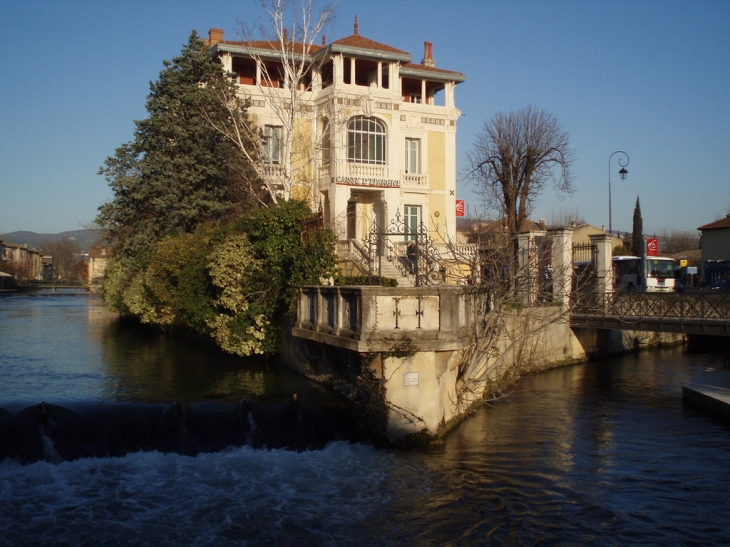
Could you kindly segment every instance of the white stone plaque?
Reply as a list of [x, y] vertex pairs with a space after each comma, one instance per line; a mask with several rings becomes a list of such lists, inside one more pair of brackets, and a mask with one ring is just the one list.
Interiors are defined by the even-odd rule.
[[408, 372], [404, 374], [404, 386], [419, 386], [419, 372]]

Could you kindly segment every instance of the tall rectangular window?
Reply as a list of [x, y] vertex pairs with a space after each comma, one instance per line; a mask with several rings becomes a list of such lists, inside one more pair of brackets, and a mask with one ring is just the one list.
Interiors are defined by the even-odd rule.
[[278, 164], [281, 162], [280, 149], [283, 128], [279, 126], [270, 126], [268, 125], [264, 127], [263, 159], [265, 163], [274, 164]]
[[320, 143], [321, 147], [321, 156], [322, 164], [327, 165], [330, 161], [331, 151], [330, 128], [329, 120], [325, 118], [322, 122], [322, 134]]
[[420, 140], [407, 138], [405, 141], [405, 173], [420, 173]]
[[418, 232], [421, 217], [420, 206], [408, 205], [404, 205], [404, 220], [406, 236], [405, 237], [406, 240], [416, 240]]

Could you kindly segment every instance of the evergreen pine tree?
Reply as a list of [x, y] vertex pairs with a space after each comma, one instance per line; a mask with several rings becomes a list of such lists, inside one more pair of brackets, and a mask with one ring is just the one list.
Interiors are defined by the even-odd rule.
[[[225, 137], [211, 125], [211, 119], [220, 124], [231, 124], [230, 113], [219, 97], [235, 97], [235, 84], [225, 75], [221, 64], [209, 54], [207, 47], [194, 30], [181, 53], [171, 61], [166, 61], [157, 82], [151, 82], [146, 108], [149, 114], [147, 119], [135, 122], [135, 139], [119, 147], [114, 155], [107, 158], [99, 173], [104, 175], [113, 191], [113, 200], [100, 206], [96, 223], [107, 230], [107, 237], [116, 246], [117, 252], [144, 261], [156, 243], [170, 233], [192, 233], [200, 223], [218, 221], [254, 203], [240, 189], [252, 186], [244, 179], [257, 176], [253, 170]], [[245, 108], [241, 105], [238, 123], [248, 123]], [[257, 146], [251, 145], [254, 155]]]
[[643, 238], [643, 223], [641, 213], [639, 197], [637, 196], [633, 217], [633, 227], [631, 249], [632, 253], [636, 256], [641, 256], [644, 243]]

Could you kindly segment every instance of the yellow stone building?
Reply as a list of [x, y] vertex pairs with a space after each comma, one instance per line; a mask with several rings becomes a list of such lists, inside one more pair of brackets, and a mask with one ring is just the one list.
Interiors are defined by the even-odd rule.
[[[288, 43], [285, 36], [278, 42], [256, 41], [227, 41], [221, 29], [210, 29], [208, 44], [237, 82], [240, 95], [249, 100], [249, 111], [263, 135], [263, 152], [267, 176], [291, 181], [291, 189], [281, 188], [284, 194], [309, 200], [313, 211], [322, 211], [326, 223], [335, 230], [341, 242], [362, 243], [374, 229], [386, 231], [394, 220], [405, 226], [405, 231], [416, 231], [421, 222], [434, 242], [456, 241], [456, 130], [461, 111], [455, 106], [455, 86], [466, 79], [462, 73], [435, 67], [431, 43], [425, 42], [421, 64], [413, 63], [409, 53], [361, 36], [355, 19], [354, 34], [327, 44], [323, 36], [321, 45]], [[286, 75], [286, 63], [306, 63], [306, 71], [294, 93]], [[404, 234], [398, 247], [405, 250], [404, 242], [414, 237]], [[298, 101], [294, 114], [290, 113], [292, 101]], [[287, 167], [286, 157], [294, 158]]]

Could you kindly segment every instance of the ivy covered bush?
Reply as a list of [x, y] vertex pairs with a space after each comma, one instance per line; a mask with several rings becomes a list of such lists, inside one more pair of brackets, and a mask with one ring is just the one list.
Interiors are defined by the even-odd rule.
[[297, 201], [289, 201], [244, 216], [229, 226], [218, 228], [201, 227], [195, 234], [170, 235], [158, 243], [148, 263], [143, 267], [122, 255], [113, 259], [108, 269], [103, 288], [104, 297], [108, 307], [134, 317], [145, 323], [168, 327], [183, 327], [210, 337], [225, 351], [243, 356], [254, 354], [269, 354], [277, 351], [281, 338], [281, 327], [295, 310], [298, 288], [306, 284], [317, 284], [321, 278], [333, 275], [335, 270], [334, 235], [326, 229], [302, 244], [301, 237], [302, 220], [310, 214], [308, 205]]

